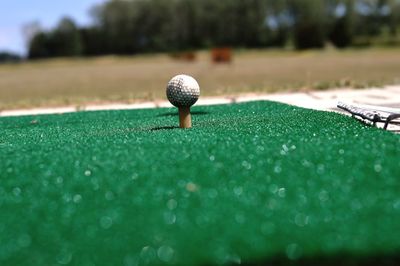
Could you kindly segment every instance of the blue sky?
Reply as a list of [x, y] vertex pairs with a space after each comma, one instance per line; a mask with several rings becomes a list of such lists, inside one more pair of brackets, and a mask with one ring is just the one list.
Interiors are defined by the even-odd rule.
[[5, 50], [20, 53], [25, 53], [25, 45], [22, 31], [22, 27], [29, 22], [38, 21], [43, 28], [47, 29], [55, 26], [61, 17], [66, 16], [71, 16], [80, 25], [86, 25], [90, 23], [91, 19], [88, 12], [93, 5], [104, 2], [106, 0], [0, 0], [0, 51]]

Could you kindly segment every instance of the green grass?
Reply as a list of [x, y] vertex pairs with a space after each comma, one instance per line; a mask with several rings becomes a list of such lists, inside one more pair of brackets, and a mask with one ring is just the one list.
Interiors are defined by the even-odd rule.
[[209, 52], [199, 52], [197, 61], [193, 62], [175, 61], [166, 54], [129, 57], [105, 57], [86, 59], [58, 59], [13, 65], [0, 65], [0, 110], [41, 106], [59, 106], [70, 105], [81, 106], [92, 103], [117, 102], [132, 102], [165, 99], [165, 87], [170, 78], [177, 74], [184, 73], [192, 75], [199, 81], [202, 91], [202, 96], [233, 95], [244, 93], [267, 93], [281, 91], [291, 91], [335, 88], [342, 87], [364, 88], [366, 87], [400, 83], [400, 49], [367, 49], [365, 50], [329, 50], [300, 52], [272, 50], [254, 50], [236, 51], [232, 65], [212, 65]]
[[174, 128], [177, 124], [176, 109], [162, 109], [127, 111], [87, 112], [59, 115], [28, 117], [0, 118], [0, 265], [156, 265], [160, 264], [189, 265], [209, 265], [252, 262], [279, 261], [285, 263], [306, 259], [310, 261], [327, 258], [331, 261], [346, 255], [346, 261], [359, 261], [373, 256], [389, 258], [400, 251], [400, 179], [400, 136], [363, 125], [348, 117], [333, 113], [314, 111], [271, 102], [252, 103], [194, 108], [194, 128], [189, 130]]

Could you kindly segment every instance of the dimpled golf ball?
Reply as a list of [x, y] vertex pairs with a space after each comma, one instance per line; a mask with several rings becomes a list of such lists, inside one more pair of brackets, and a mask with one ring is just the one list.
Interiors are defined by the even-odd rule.
[[168, 83], [166, 91], [167, 97], [171, 104], [177, 107], [189, 107], [196, 103], [200, 95], [200, 89], [199, 85], [196, 80], [192, 77], [187, 75], [177, 75], [171, 79]]

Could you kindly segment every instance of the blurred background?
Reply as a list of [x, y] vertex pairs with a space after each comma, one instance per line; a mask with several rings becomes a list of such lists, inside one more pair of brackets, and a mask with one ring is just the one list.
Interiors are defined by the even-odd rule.
[[184, 73], [194, 75], [202, 85], [203, 95], [223, 95], [248, 92], [267, 92], [322, 89], [344, 87], [358, 88], [400, 83], [400, 0], [162, 0], [84, 0], [52, 1], [48, 0], [22, 1], [3, 0], [0, 17], [0, 109], [29, 107], [111, 102], [127, 102], [163, 99], [165, 83], [175, 74]]

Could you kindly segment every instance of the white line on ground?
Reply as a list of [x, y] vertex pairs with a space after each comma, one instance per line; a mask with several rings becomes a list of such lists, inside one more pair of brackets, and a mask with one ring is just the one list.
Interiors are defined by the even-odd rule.
[[[357, 89], [339, 89], [323, 91], [300, 92], [290, 93], [258, 94], [249, 94], [225, 97], [206, 97], [200, 98], [196, 105], [202, 106], [206, 105], [225, 104], [240, 102], [246, 102], [264, 100], [276, 101], [301, 107], [319, 110], [332, 111], [339, 111], [336, 107], [338, 101], [349, 103], [353, 103], [369, 105], [377, 105], [385, 107], [400, 108], [400, 85], [396, 86], [387, 86], [383, 88]], [[75, 107], [74, 106], [50, 108], [40, 108], [21, 110], [8, 110], [0, 112], [0, 116], [4, 117], [9, 116], [39, 115], [46, 114], [57, 114], [74, 112], [79, 111], [119, 110], [140, 109], [168, 107], [173, 107], [168, 101], [157, 101], [153, 102], [148, 102], [129, 104], [120, 103], [99, 105], [91, 105]]]

